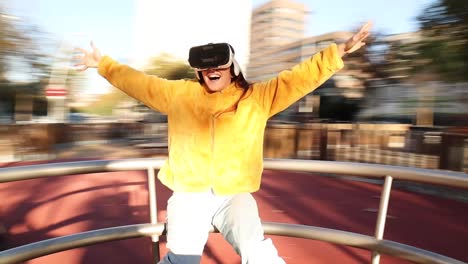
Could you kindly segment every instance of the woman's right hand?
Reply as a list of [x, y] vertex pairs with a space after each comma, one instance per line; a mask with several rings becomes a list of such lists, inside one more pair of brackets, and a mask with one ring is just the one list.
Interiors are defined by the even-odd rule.
[[78, 71], [84, 71], [89, 68], [97, 68], [102, 57], [100, 51], [95, 46], [93, 42], [90, 43], [92, 50], [90, 51], [81, 48], [77, 48], [77, 51], [83, 53], [74, 57], [80, 61], [74, 66], [76, 67]]

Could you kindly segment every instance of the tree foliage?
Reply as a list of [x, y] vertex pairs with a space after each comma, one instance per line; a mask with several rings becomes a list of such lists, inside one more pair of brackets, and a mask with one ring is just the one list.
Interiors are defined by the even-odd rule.
[[94, 115], [109, 116], [113, 114], [114, 109], [121, 103], [129, 100], [129, 96], [119, 90], [115, 89], [109, 93], [105, 94], [99, 96], [99, 99], [87, 106], [86, 107], [73, 109], [73, 111], [77, 112], [81, 112]]
[[157, 57], [151, 59], [146, 70], [145, 71], [146, 73], [170, 80], [189, 79], [194, 78], [194, 72], [192, 68], [188, 64], [176, 59], [169, 54], [164, 53]]
[[8, 72], [19, 72], [32, 78], [37, 81], [49, 73], [49, 64], [48, 57], [45, 53], [41, 42], [46, 40], [45, 33], [41, 32], [37, 27], [26, 23], [17, 17], [7, 14], [0, 5], [0, 80], [5, 80]]
[[424, 69], [426, 72], [437, 73], [444, 80], [450, 82], [468, 81], [468, 62], [468, 1], [452, 0], [438, 0], [425, 9], [418, 18], [421, 27], [422, 39], [417, 48], [421, 58], [426, 59], [428, 63]]
[[420, 27], [417, 32], [409, 32], [397, 35], [391, 35], [379, 34], [376, 41], [369, 46], [382, 46], [370, 52], [372, 56], [381, 58], [371, 64], [378, 76], [392, 82], [398, 82], [410, 78], [412, 82], [420, 80], [426, 81], [431, 80], [435, 81], [456, 82], [468, 81], [468, 48], [468, 1], [452, 0], [436, 0], [435, 2], [423, 9], [417, 19]]

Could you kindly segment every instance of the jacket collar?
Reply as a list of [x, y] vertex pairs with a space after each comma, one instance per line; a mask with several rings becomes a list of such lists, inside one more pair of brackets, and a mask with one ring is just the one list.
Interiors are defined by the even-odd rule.
[[216, 98], [221, 97], [230, 96], [238, 94], [242, 94], [242, 92], [243, 88], [237, 86], [235, 82], [231, 82], [228, 87], [224, 89], [221, 91], [212, 93], [208, 92], [208, 89], [205, 84], [202, 85], [203, 91], [203, 95], [208, 97], [211, 98]]

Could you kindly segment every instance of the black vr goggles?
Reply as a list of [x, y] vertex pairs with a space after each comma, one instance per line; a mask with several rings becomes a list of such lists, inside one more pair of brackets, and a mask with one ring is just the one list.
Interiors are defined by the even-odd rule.
[[189, 58], [188, 60], [191, 67], [198, 71], [204, 70], [212, 68], [227, 68], [231, 66], [234, 60], [234, 51], [231, 45], [227, 43], [211, 43], [205, 45], [192, 47], [189, 52]]

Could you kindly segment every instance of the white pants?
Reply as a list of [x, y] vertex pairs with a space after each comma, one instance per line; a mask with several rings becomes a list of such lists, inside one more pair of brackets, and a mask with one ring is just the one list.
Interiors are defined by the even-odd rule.
[[[237, 253], [241, 256], [243, 264], [281, 264], [285, 263], [283, 259], [279, 257], [276, 249], [270, 239], [265, 239], [263, 230], [259, 216], [256, 202], [250, 193], [244, 193], [228, 196], [217, 196], [211, 191], [200, 193], [180, 193], [174, 192], [168, 201], [167, 212], [167, 246], [172, 254], [187, 256], [201, 256], [209, 234], [209, 230], [213, 224], [223, 235], [226, 240], [232, 245]], [[168, 256], [159, 263], [175, 263], [168, 260]], [[199, 258], [194, 261], [180, 261], [184, 263], [199, 263]]]

